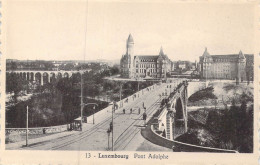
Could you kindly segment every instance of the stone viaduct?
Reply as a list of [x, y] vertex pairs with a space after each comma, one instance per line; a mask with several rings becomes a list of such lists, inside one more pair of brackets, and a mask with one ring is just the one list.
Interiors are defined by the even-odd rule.
[[153, 123], [155, 131], [160, 132], [163, 134], [163, 131], [165, 134], [165, 138], [172, 140], [173, 140], [177, 137], [185, 133], [188, 129], [187, 125], [188, 119], [187, 109], [188, 97], [188, 89], [187, 91], [188, 81], [184, 81], [178, 85], [174, 90], [174, 91], [170, 93], [169, 97], [167, 98], [167, 102], [160, 108], [154, 116], [154, 123]]
[[53, 81], [53, 79], [57, 79], [65, 77], [70, 77], [74, 74], [81, 74], [85, 72], [89, 72], [91, 70], [77, 71], [40, 71], [26, 70], [23, 70], [19, 71], [6, 71], [7, 77], [9, 73], [10, 74], [16, 74], [23, 78], [24, 79], [30, 81], [35, 81], [39, 83], [37, 84], [43, 85], [47, 83], [49, 83]]

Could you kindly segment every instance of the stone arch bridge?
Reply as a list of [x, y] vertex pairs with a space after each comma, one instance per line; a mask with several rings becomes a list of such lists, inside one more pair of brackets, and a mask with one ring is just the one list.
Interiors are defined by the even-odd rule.
[[77, 71], [39, 71], [27, 70], [22, 70], [20, 71], [6, 71], [6, 74], [16, 74], [18, 75], [22, 78], [29, 81], [35, 81], [39, 83], [40, 85], [44, 85], [44, 84], [52, 82], [55, 79], [63, 78], [65, 77], [69, 78], [74, 74], [81, 74], [85, 72], [89, 72], [91, 70]]
[[184, 81], [178, 85], [170, 95], [167, 100], [167, 103], [155, 114], [154, 119], [154, 123], [153, 123], [155, 131], [161, 132], [167, 139], [173, 140], [179, 136], [187, 132], [188, 128], [187, 126], [188, 120], [187, 106], [188, 100], [188, 91], [187, 89], [188, 85], [188, 81]]

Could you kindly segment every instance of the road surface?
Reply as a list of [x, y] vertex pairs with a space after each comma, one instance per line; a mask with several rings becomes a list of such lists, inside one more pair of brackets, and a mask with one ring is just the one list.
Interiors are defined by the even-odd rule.
[[[147, 118], [147, 122], [159, 107], [160, 105], [161, 99], [159, 95], [167, 89], [167, 93], [169, 93], [170, 88], [166, 89], [167, 84], [162, 84], [162, 85], [154, 89], [147, 92], [139, 98], [124, 107], [115, 111], [114, 116], [114, 151], [127, 150], [140, 150], [140, 146], [145, 143], [146, 147], [150, 143], [142, 137], [140, 131], [144, 126], [144, 122], [142, 119], [142, 115], [144, 111], [143, 106], [143, 101], [146, 108]], [[36, 150], [96, 150], [103, 151], [107, 150], [111, 150], [111, 133], [109, 139], [109, 149], [108, 146], [108, 136], [107, 132], [110, 123], [112, 119], [112, 110], [107, 112], [101, 117], [95, 120], [96, 124], [84, 123], [83, 126], [83, 131], [79, 132], [75, 131], [75, 133], [64, 136], [58, 138], [45, 141], [33, 144], [27, 147], [23, 147], [22, 149], [31, 150], [35, 149]], [[139, 106], [141, 109], [141, 114], [138, 113]], [[133, 108], [133, 113], [130, 113], [130, 108]], [[123, 115], [123, 108], [127, 111]], [[155, 145], [151, 143], [151, 146]]]

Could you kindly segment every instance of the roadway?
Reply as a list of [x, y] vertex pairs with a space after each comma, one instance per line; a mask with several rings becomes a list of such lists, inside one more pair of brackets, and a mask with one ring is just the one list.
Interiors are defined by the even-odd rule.
[[[145, 139], [141, 137], [141, 128], [144, 128], [144, 122], [142, 119], [142, 115], [144, 111], [143, 106], [143, 101], [146, 108], [147, 118], [147, 122], [159, 107], [160, 105], [160, 94], [166, 90], [168, 94], [170, 89], [166, 88], [166, 84], [162, 84], [162, 85], [146, 93], [130, 103], [119, 109], [115, 111], [114, 116], [114, 150], [118, 151], [121, 150], [137, 150], [142, 144], [144, 142], [150, 144]], [[31, 150], [35, 149], [36, 150], [96, 150], [111, 150], [111, 133], [109, 142], [110, 144], [110, 148], [108, 148], [108, 136], [107, 131], [112, 118], [112, 110], [105, 113], [100, 117], [95, 119], [96, 124], [87, 123], [83, 123], [83, 132], [78, 132], [76, 131], [72, 134], [34, 144], [27, 147], [23, 147], [22, 149]], [[142, 113], [138, 114], [138, 110], [139, 106], [141, 108], [141, 112]], [[133, 108], [133, 114], [130, 113], [130, 108]], [[123, 107], [127, 112], [123, 114]]]

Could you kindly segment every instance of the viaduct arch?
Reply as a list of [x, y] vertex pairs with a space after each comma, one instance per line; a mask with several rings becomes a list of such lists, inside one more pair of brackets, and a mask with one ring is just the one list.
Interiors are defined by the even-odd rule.
[[81, 74], [84, 72], [88, 72], [91, 70], [79, 71], [37, 71], [29, 70], [27, 71], [6, 71], [6, 74], [16, 74], [22, 78], [29, 81], [34, 81], [38, 82], [39, 85], [43, 85], [47, 83], [53, 82], [55, 79], [66, 78], [70, 78], [72, 75], [77, 74]]

